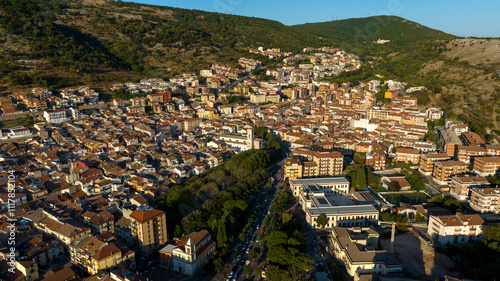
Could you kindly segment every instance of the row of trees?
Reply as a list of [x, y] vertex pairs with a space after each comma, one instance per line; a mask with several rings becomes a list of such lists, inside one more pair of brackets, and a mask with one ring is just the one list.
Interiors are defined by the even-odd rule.
[[[272, 212], [271, 217], [278, 216], [273, 222], [270, 233], [266, 238], [267, 256], [269, 262], [266, 273], [266, 279], [273, 281], [290, 280], [298, 280], [304, 273], [313, 269], [313, 260], [306, 252], [307, 244], [305, 239], [301, 232], [302, 226], [298, 218], [294, 218], [291, 214], [285, 211], [286, 204], [290, 197], [291, 193], [289, 189], [283, 190], [283, 186], [281, 189], [281, 197], [274, 200], [272, 206]], [[270, 221], [268, 219], [266, 225], [269, 225]]]
[[169, 214], [168, 228], [176, 237], [204, 229], [208, 229], [217, 243], [218, 248], [211, 257], [212, 263], [216, 270], [220, 270], [224, 264], [223, 259], [229, 252], [230, 244], [238, 234], [241, 228], [245, 224], [248, 211], [247, 199], [250, 194], [257, 192], [268, 177], [268, 173], [264, 168], [271, 158], [265, 150], [248, 150], [235, 156], [230, 160], [197, 176], [193, 177], [181, 185], [176, 185], [167, 193], [160, 196], [155, 203], [155, 207], [164, 211]]

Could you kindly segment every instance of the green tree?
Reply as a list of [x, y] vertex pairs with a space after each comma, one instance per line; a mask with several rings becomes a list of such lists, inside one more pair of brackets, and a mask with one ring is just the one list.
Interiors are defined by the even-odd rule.
[[320, 225], [323, 229], [327, 224], [327, 219], [325, 215], [324, 214], [320, 214], [322, 215], [319, 215], [316, 221], [317, 224]]
[[250, 251], [249, 256], [249, 257], [254, 258], [258, 257], [258, 256], [260, 253], [260, 249], [259, 247], [255, 247]]
[[453, 199], [449, 199], [445, 201], [444, 200], [443, 207], [444, 207], [448, 209], [452, 212], [455, 213], [461, 206], [461, 205], [457, 200]]
[[246, 265], [244, 268], [244, 269], [247, 274], [251, 274], [252, 273], [252, 269], [250, 265]]

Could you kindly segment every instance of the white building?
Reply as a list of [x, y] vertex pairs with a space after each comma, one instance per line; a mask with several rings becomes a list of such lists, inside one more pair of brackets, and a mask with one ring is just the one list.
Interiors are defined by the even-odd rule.
[[322, 228], [317, 222], [318, 217], [322, 215], [326, 216], [326, 223], [325, 228], [339, 227], [346, 227], [369, 226], [378, 224], [379, 213], [377, 209], [370, 204], [362, 205], [358, 205], [358, 200], [353, 200], [349, 194], [349, 183], [345, 177], [332, 177], [328, 178], [300, 179], [291, 180], [291, 188], [294, 195], [299, 197], [299, 202], [306, 215], [306, 220], [310, 228]]
[[443, 244], [452, 244], [467, 243], [480, 240], [482, 235], [484, 222], [479, 215], [475, 214], [471, 215], [464, 215], [460, 212], [455, 215], [447, 216], [430, 216], [428, 224], [428, 232], [434, 239]]
[[349, 182], [346, 177], [341, 176], [341, 177], [314, 178], [310, 179], [296, 179], [291, 181], [290, 186], [292, 192], [294, 196], [299, 197], [301, 192], [307, 192], [305, 193], [314, 192], [324, 192], [325, 195], [342, 194], [348, 194], [350, 187]]
[[53, 124], [57, 124], [65, 122], [67, 120], [66, 116], [66, 112], [65, 109], [55, 109], [57, 110], [48, 111], [44, 111], [44, 117], [47, 122]]
[[173, 270], [192, 276], [196, 273], [197, 270], [201, 270], [204, 264], [209, 258], [210, 254], [215, 250], [215, 242], [211, 240], [211, 236], [209, 232], [205, 230], [200, 230], [202, 231], [192, 233], [176, 241], [176, 247], [172, 250], [173, 262]]

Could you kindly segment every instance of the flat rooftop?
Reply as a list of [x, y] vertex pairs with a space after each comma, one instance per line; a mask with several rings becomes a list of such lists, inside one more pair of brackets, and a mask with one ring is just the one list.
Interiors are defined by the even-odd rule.
[[305, 190], [311, 191], [315, 191], [319, 190], [318, 186], [344, 184], [349, 185], [349, 182], [346, 177], [341, 176], [339, 177], [318, 178], [308, 179], [295, 179], [291, 181], [293, 186], [294, 185], [301, 185], [303, 186]]
[[325, 216], [332, 215], [343, 215], [364, 214], [369, 213], [376, 214], [380, 213], [371, 205], [351, 205], [349, 206], [342, 206], [320, 207], [314, 207], [308, 208], [309, 213], [313, 216], [318, 216], [322, 214], [327, 215]]

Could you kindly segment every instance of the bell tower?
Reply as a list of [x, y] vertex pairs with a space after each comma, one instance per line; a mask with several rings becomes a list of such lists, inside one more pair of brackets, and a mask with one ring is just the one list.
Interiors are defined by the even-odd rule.
[[254, 146], [254, 131], [253, 126], [251, 126], [247, 125], [246, 127], [245, 125], [247, 137], [247, 150], [252, 149]]

